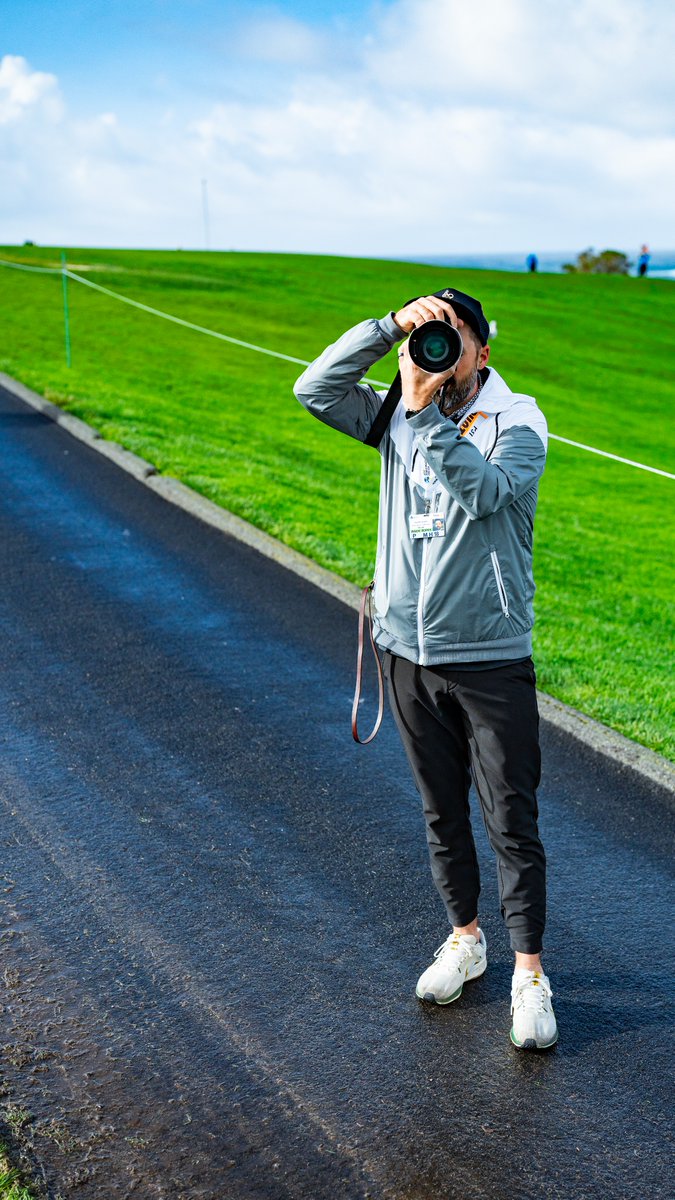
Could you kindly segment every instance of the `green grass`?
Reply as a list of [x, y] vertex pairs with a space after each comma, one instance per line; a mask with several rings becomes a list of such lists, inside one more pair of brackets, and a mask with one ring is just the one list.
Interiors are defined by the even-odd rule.
[[11, 1166], [6, 1147], [0, 1143], [0, 1200], [33, 1200], [34, 1193], [21, 1183], [19, 1170]]
[[[188, 331], [70, 282], [73, 366], [64, 365], [61, 279], [0, 268], [0, 367], [198, 491], [358, 584], [371, 578], [375, 544], [379, 455], [319, 424], [301, 409], [291, 391], [300, 368]], [[675, 434], [670, 410], [675, 358], [675, 288], [667, 281], [615, 277], [549, 276], [443, 269], [404, 263], [307, 256], [76, 249], [69, 252], [69, 265], [90, 264], [89, 277], [130, 297], [216, 330], [309, 360], [355, 321], [391, 310], [413, 296], [448, 284], [481, 296], [488, 316], [499, 321], [491, 359], [513, 388], [537, 395], [552, 432], [671, 472], [675, 470]], [[539, 687], [675, 761], [672, 690], [673, 608], [672, 518], [675, 482], [551, 441], [536, 527], [535, 572], [537, 582], [535, 648]], [[0, 257], [56, 266], [60, 256], [53, 249], [4, 247]], [[396, 372], [392, 358], [374, 368], [375, 378], [390, 379]]]

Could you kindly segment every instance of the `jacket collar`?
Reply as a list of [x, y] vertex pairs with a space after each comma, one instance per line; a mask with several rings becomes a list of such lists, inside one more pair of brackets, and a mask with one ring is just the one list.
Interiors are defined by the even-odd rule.
[[475, 403], [469, 411], [469, 415], [475, 411], [484, 411], [490, 413], [500, 412], [517, 402], [527, 402], [537, 405], [533, 397], [523, 394], [513, 393], [499, 373], [494, 368], [490, 366], [488, 378], [483, 386]]

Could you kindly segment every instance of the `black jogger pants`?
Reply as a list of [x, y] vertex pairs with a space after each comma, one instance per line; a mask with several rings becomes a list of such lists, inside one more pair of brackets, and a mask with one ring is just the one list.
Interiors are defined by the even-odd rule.
[[473, 775], [490, 844], [496, 854], [501, 908], [513, 950], [534, 954], [542, 949], [546, 902], [545, 853], [538, 834], [536, 789], [540, 779], [539, 721], [533, 664], [530, 658], [493, 668], [461, 671], [450, 666], [424, 667], [385, 651], [384, 664], [391, 706], [423, 803], [432, 874], [453, 926], [469, 925], [477, 915], [480, 886], [479, 870], [470, 820], [469, 787]]

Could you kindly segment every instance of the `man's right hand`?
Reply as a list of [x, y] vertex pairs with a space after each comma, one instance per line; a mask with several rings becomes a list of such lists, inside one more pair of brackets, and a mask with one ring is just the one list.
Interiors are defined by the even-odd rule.
[[430, 320], [437, 319], [441, 320], [448, 319], [453, 326], [460, 329], [464, 323], [457, 315], [455, 311], [448, 302], [433, 295], [419, 298], [393, 314], [396, 323], [405, 333], [409, 334], [417, 327]]

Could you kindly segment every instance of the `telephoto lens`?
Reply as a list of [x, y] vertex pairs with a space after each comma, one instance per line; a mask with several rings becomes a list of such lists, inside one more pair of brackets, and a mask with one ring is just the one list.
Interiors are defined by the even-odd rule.
[[410, 356], [414, 363], [426, 372], [435, 374], [449, 371], [458, 363], [463, 351], [463, 343], [460, 333], [448, 320], [432, 319], [413, 330], [409, 338], [408, 346]]

